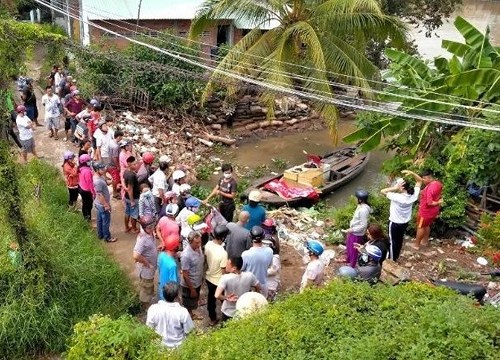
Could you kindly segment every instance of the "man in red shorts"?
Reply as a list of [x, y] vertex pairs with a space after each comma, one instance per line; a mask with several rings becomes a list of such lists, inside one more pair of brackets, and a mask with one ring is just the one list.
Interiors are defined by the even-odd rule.
[[421, 175], [423, 183], [425, 187], [421, 192], [418, 212], [417, 217], [417, 233], [414, 247], [418, 250], [422, 246], [427, 246], [429, 242], [430, 231], [430, 227], [433, 222], [438, 216], [440, 212], [440, 206], [443, 204], [442, 193], [443, 186], [441, 182], [435, 179], [432, 171], [426, 170]]

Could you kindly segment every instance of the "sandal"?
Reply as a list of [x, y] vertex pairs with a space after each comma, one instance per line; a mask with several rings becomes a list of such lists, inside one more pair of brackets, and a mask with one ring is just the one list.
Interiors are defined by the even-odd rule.
[[117, 242], [117, 238], [111, 238], [108, 240], [106, 240], [106, 242], [111, 243]]

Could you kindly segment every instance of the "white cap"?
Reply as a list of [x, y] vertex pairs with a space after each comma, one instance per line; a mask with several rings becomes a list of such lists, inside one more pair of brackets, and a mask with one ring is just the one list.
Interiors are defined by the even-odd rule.
[[179, 190], [181, 193], [188, 192], [191, 190], [191, 186], [189, 184], [183, 183], [185, 184], [181, 184]]
[[162, 163], [170, 163], [172, 159], [171, 158], [171, 157], [167, 155], [163, 155], [159, 158], [159, 162]]
[[261, 194], [259, 190], [252, 190], [249, 194], [248, 199], [251, 201], [259, 202], [261, 199]]
[[165, 211], [167, 216], [175, 216], [177, 213], [179, 209], [179, 206], [176, 204], [168, 204], [166, 207]]
[[175, 170], [172, 175], [173, 181], [178, 180], [186, 176], [185, 172], [181, 170]]

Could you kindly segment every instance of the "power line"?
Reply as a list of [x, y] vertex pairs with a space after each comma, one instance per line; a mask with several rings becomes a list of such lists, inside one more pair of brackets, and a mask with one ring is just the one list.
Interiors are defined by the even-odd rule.
[[[248, 54], [244, 52], [238, 52], [241, 54], [263, 60], [284, 64], [288, 66], [297, 67], [327, 74], [365, 81], [369, 83], [380, 84], [385, 86], [390, 85], [394, 88], [402, 89], [410, 92], [426, 94], [433, 94], [446, 97], [451, 99], [455, 99], [469, 102], [473, 100], [453, 95], [439, 93], [429, 90], [411, 89], [407, 87], [359, 77], [351, 75], [342, 74], [330, 71], [317, 69], [293, 63], [280, 61], [275, 59], [271, 59], [253, 54]], [[353, 89], [394, 97], [424, 101], [435, 103], [443, 105], [461, 107], [470, 110], [478, 110], [496, 113], [500, 113], [499, 111], [493, 109], [481, 108], [455, 103], [451, 103], [434, 99], [428, 99], [400, 94], [395, 94], [373, 89], [368, 89], [357, 86], [323, 80], [309, 77], [307, 81], [312, 81], [317, 83], [330, 84], [334, 86], [340, 86]], [[108, 14], [117, 17], [118, 15], [113, 13], [87, 4], [85, 8], [91, 8], [99, 12], [86, 11], [89, 13], [102, 17], [102, 13]], [[194, 43], [212, 47], [214, 45], [186, 38], [169, 33], [165, 33], [165, 35], [176, 39], [180, 39]], [[125, 30], [148, 37], [148, 35], [139, 32], [127, 27], [119, 27]], [[475, 102], [479, 105], [488, 106], [494, 104], [479, 100]], [[131, 23], [118, 19], [112, 19], [114, 21], [129, 25]], [[144, 26], [137, 26], [140, 28], [155, 32], [158, 32], [151, 28]], [[111, 23], [102, 18], [100, 21], [107, 23], [113, 26], [117, 26], [115, 23]], [[286, 72], [281, 73], [291, 76], [298, 74]], [[175, 46], [191, 49], [191, 48], [177, 44]], [[172, 44], [164, 39], [157, 40]], [[217, 54], [215, 57], [220, 58]], [[206, 55], [212, 56], [210, 53]], [[258, 65], [253, 65], [258, 68]], [[208, 61], [212, 61], [210, 58]]]
[[211, 71], [215, 71], [238, 80], [260, 86], [271, 90], [307, 98], [320, 102], [349, 107], [362, 110], [369, 110], [398, 117], [428, 121], [450, 125], [464, 126], [496, 131], [500, 131], [500, 126], [496, 126], [489, 124], [482, 124], [436, 117], [427, 117], [417, 114], [409, 114], [395, 110], [370, 106], [346, 103], [339, 100], [302, 92], [268, 83], [248, 77], [244, 77], [239, 74], [216, 69], [203, 63], [197, 62], [180, 55], [175, 54], [171, 52], [153, 45], [128, 37], [96, 24], [91, 24], [87, 21], [79, 18], [59, 8], [40, 0], [35, 0], [39, 3], [57, 11], [114, 35], [125, 39], [133, 43], [144, 46], [151, 49], [165, 54], [174, 58], [205, 69]]
[[[295, 80], [318, 83], [323, 85], [344, 87], [349, 88], [353, 88], [356, 90], [363, 90], [363, 88], [344, 84], [336, 82], [331, 82], [317, 79], [313, 77], [305, 77], [292, 73], [280, 71], [270, 71], [269, 69], [259, 70], [262, 73], [273, 75], [284, 75]], [[451, 104], [448, 102], [438, 100], [417, 98], [404, 95], [390, 93], [382, 91], [372, 90], [371, 92], [382, 94], [389, 96], [398, 97], [423, 101], [449, 106], [461, 107], [474, 110], [478, 110], [479, 108], [460, 104]], [[192, 48], [187, 47], [177, 43], [172, 43], [163, 39], [157, 39], [149, 35], [142, 34], [137, 31], [127, 27], [120, 26], [105, 20], [100, 20], [100, 21], [127, 31], [137, 35], [141, 35], [148, 38], [151, 38], [156, 41], [161, 41], [173, 46], [184, 48], [192, 51]], [[178, 55], [184, 56], [204, 61], [215, 62], [214, 60], [205, 58], [198, 55], [184, 53], [170, 49], [169, 51]], [[332, 92], [323, 91], [316, 89], [312, 89], [297, 85], [294, 87], [311, 92], [332, 96]], [[357, 101], [359, 98], [335, 93], [336, 97], [345, 99], [348, 101]], [[425, 109], [419, 109], [419, 111], [424, 113], [442, 115], [444, 112]], [[454, 114], [453, 117], [469, 120], [472, 119], [468, 116], [458, 114]], [[385, 105], [388, 103], [374, 100], [370, 100], [371, 103]], [[233, 64], [232, 67], [241, 68], [247, 70], [246, 66], [238, 64]], [[500, 113], [500, 112], [493, 109], [482, 109], [482, 111], [490, 111], [496, 113]], [[405, 110], [412, 110], [409, 107], [400, 105], [400, 109]], [[278, 82], [279, 85], [288, 85], [282, 82]], [[123, 21], [119, 21], [128, 25], [129, 23]], [[261, 67], [257, 67], [257, 71]], [[214, 81], [213, 77], [210, 81]]]

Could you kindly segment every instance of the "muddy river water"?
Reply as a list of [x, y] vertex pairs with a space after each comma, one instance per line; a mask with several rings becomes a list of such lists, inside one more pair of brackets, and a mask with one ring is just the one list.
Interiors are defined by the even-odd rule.
[[[261, 165], [266, 165], [272, 168], [276, 168], [273, 158], [287, 161], [290, 166], [305, 162], [306, 158], [303, 151], [312, 154], [324, 154], [335, 148], [327, 130], [321, 131], [307, 131], [299, 133], [284, 135], [280, 137], [275, 137], [251, 140], [241, 145], [236, 149], [229, 152], [224, 159], [240, 165], [255, 168]], [[355, 179], [348, 184], [329, 195], [326, 201], [332, 205], [342, 205], [357, 188], [364, 187], [369, 188], [377, 185], [384, 181], [385, 177], [380, 174], [382, 163], [389, 155], [382, 151], [376, 151], [372, 153], [368, 164], [364, 171]], [[340, 121], [338, 126], [339, 132], [339, 139], [356, 129], [353, 121]], [[341, 141], [337, 146], [342, 146]]]
[[[304, 149], [307, 153], [323, 154], [331, 150], [334, 146], [327, 130], [322, 131], [309, 131], [262, 139], [256, 138], [247, 142], [228, 154], [224, 158], [240, 165], [253, 168], [265, 164], [273, 168], [273, 159], [287, 160], [291, 166], [305, 161]], [[492, 43], [500, 44], [500, 1], [488, 0], [464, 0], [463, 4], [443, 26], [437, 30], [432, 38], [426, 38], [424, 34], [417, 29], [411, 30], [411, 35], [415, 38], [421, 54], [424, 58], [431, 59], [438, 55], [447, 56], [441, 47], [441, 41], [444, 39], [464, 41], [459, 32], [455, 29], [453, 22], [456, 16], [463, 16], [481, 31], [485, 30], [487, 25], [490, 25]], [[343, 204], [356, 189], [362, 187], [370, 188], [383, 184], [386, 178], [380, 174], [382, 163], [391, 155], [381, 151], [374, 151], [371, 156], [368, 166], [358, 177], [348, 184], [334, 192], [328, 197], [327, 202], [334, 206]], [[353, 121], [340, 121], [339, 126], [339, 139], [352, 131], [355, 125]]]

